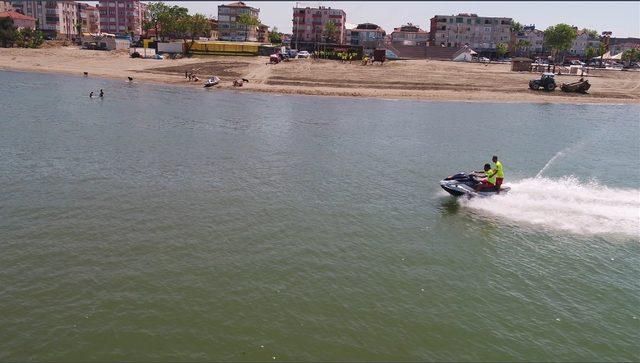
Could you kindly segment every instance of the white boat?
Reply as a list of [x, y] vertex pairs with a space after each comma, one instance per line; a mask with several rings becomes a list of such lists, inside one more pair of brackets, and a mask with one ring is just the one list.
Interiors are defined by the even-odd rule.
[[204, 87], [206, 88], [211, 87], [215, 85], [219, 84], [220, 80], [217, 76], [213, 76], [213, 77], [209, 79], [204, 83]]

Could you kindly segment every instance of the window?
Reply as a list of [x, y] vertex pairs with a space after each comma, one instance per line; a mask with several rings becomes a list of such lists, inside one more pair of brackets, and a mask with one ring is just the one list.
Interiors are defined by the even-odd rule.
[[471, 24], [472, 23], [471, 19], [467, 19], [467, 24]]
[[463, 18], [456, 18], [456, 23], [463, 23]]

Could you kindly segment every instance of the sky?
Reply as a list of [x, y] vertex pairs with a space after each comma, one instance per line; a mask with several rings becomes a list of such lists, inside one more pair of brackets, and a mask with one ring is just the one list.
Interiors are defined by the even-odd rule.
[[[424, 30], [429, 30], [429, 19], [435, 15], [454, 15], [460, 13], [475, 13], [481, 16], [491, 16], [510, 17], [524, 25], [535, 24], [537, 29], [543, 30], [549, 26], [559, 23], [565, 23], [582, 28], [594, 29], [600, 32], [606, 30], [612, 31], [614, 37], [640, 37], [640, 1], [617, 2], [613, 1], [559, 2], [484, 1], [426, 2], [414, 1], [326, 1], [304, 2], [300, 1], [298, 6], [311, 7], [324, 6], [343, 9], [347, 13], [346, 23], [355, 24], [369, 22], [379, 25], [389, 33], [396, 27], [410, 22], [420, 26]], [[260, 20], [271, 27], [276, 26], [280, 32], [291, 33], [292, 23], [292, 9], [296, 3], [291, 1], [245, 1], [246, 4], [260, 9]], [[233, 2], [231, 1], [166, 1], [169, 5], [178, 4], [187, 8], [192, 12], [197, 12], [216, 17], [218, 5]]]

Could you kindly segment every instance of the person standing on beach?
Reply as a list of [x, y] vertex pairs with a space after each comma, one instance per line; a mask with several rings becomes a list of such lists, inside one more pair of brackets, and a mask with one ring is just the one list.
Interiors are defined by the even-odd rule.
[[494, 164], [494, 170], [496, 170], [496, 180], [495, 185], [496, 189], [500, 189], [502, 182], [503, 184], [504, 175], [502, 162], [498, 161], [498, 158], [495, 154], [492, 158], [492, 160]]

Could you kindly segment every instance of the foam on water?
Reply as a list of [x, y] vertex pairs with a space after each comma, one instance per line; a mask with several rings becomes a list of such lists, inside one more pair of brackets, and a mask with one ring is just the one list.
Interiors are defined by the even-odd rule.
[[581, 234], [622, 234], [640, 238], [640, 189], [624, 189], [610, 188], [594, 182], [581, 182], [574, 177], [566, 177], [555, 179], [535, 177], [507, 184], [513, 189], [508, 193], [488, 198], [473, 198], [469, 200], [461, 200], [462, 204], [468, 208], [501, 217], [520, 223], [526, 223]]

